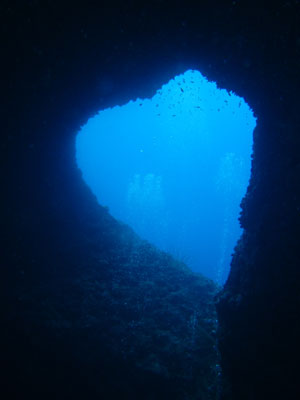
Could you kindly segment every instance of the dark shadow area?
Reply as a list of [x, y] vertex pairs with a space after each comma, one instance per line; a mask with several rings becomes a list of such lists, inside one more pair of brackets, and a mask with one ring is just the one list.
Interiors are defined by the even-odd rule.
[[126, 104], [131, 98], [151, 97], [159, 86], [187, 68], [198, 69], [211, 80], [243, 97], [256, 112], [259, 123], [254, 132], [254, 149], [250, 184], [242, 204], [241, 224], [245, 232], [236, 247], [228, 282], [218, 298], [217, 312], [220, 324], [218, 338], [224, 382], [221, 398], [225, 400], [287, 398], [296, 398], [300, 395], [297, 378], [299, 345], [299, 164], [299, 1], [279, 1], [267, 6], [259, 2], [237, 1], [203, 2], [196, 7], [193, 2], [174, 1], [171, 8], [168, 3], [112, 2], [103, 8], [91, 2], [73, 3], [34, 0], [26, 3], [2, 2], [0, 7], [2, 60], [1, 117], [1, 225], [3, 250], [1, 256], [1, 338], [2, 390], [7, 392], [7, 398], [91, 399], [95, 398], [186, 399], [215, 399], [219, 396], [216, 383], [218, 371], [213, 300], [216, 292], [211, 282], [187, 271], [184, 266], [136, 237], [129, 228], [118, 223], [100, 206], [82, 180], [75, 161], [75, 136], [81, 126], [100, 109]]

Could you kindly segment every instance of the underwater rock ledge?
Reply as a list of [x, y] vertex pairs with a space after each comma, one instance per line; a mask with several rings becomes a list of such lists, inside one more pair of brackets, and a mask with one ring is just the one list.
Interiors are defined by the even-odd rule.
[[[65, 241], [60, 257], [49, 255], [46, 260], [43, 251], [36, 252], [34, 264], [43, 265], [43, 272], [36, 278], [30, 277], [29, 262], [18, 271], [17, 287], [10, 296], [16, 295], [14, 310], [10, 317], [18, 326], [17, 332], [11, 322], [6, 325], [7, 343], [14, 337], [13, 346], [8, 345], [2, 354], [7, 360], [9, 374], [6, 383], [8, 393], [17, 395], [23, 392], [32, 398], [50, 398], [59, 390], [58, 398], [93, 398], [98, 395], [105, 398], [140, 399], [214, 399], [218, 388], [218, 355], [216, 347], [216, 319], [215, 302], [216, 288], [212, 281], [193, 273], [182, 263], [137, 237], [130, 228], [115, 221], [105, 209], [95, 204], [95, 217], [88, 222], [76, 238], [77, 247], [68, 249], [69, 241]], [[13, 386], [12, 378], [19, 382], [17, 387]], [[50, 267], [56, 262], [55, 269]]]

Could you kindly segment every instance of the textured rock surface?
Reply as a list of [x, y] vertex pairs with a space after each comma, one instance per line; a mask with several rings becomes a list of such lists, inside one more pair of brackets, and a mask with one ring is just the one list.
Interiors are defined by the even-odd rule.
[[[241, 399], [271, 398], [278, 394], [287, 398], [296, 398], [299, 390], [296, 373], [299, 350], [299, 213], [299, 63], [299, 1], [275, 1], [267, 6], [261, 2], [233, 1], [201, 2], [201, 7], [193, 2], [172, 1], [172, 8], [166, 2], [154, 1], [142, 6], [139, 2], [113, 2], [101, 8], [87, 2], [77, 5], [69, 3], [36, 0], [17, 4], [10, 1], [1, 1], [2, 86], [1, 91], [1, 173], [2, 193], [1, 200], [3, 241], [1, 290], [2, 296], [2, 352], [7, 381], [13, 391], [29, 393], [35, 376], [53, 394], [63, 387], [66, 393], [86, 393], [93, 399], [95, 376], [91, 372], [94, 349], [85, 349], [92, 357], [83, 365], [75, 361], [84, 350], [79, 343], [94, 343], [92, 326], [94, 313], [82, 312], [82, 300], [75, 308], [75, 302], [90, 294], [91, 276], [83, 279], [83, 271], [90, 271], [95, 260], [87, 259], [87, 248], [100, 250], [118, 248], [124, 252], [124, 263], [131, 253], [121, 239], [123, 230], [97, 204], [81, 180], [74, 159], [74, 139], [76, 131], [98, 109], [116, 104], [123, 104], [131, 98], [149, 96], [165, 81], [188, 68], [197, 68], [210, 79], [244, 97], [259, 118], [254, 140], [253, 174], [247, 195], [243, 202], [242, 223], [246, 232], [237, 247], [229, 280], [220, 298], [218, 309], [220, 321], [220, 345], [224, 375], [229, 379], [231, 389], [224, 393], [224, 398]], [[81, 314], [88, 331], [78, 329], [78, 338], [61, 340], [61, 332], [71, 332], [70, 321], [77, 320]], [[52, 309], [53, 316], [40, 326], [45, 309], [50, 312], [49, 298], [76, 314], [61, 318], [58, 306]], [[102, 383], [111, 376], [115, 363], [106, 361], [112, 354], [109, 348], [102, 361], [107, 368], [101, 377]], [[142, 382], [127, 365], [120, 365], [121, 376]], [[120, 381], [120, 386], [108, 389], [118, 394], [128, 385]], [[97, 261], [101, 265], [111, 265], [106, 256]], [[101, 279], [94, 278], [93, 288], [101, 286]], [[74, 382], [74, 376], [83, 378]], [[35, 307], [29, 306], [34, 298]], [[86, 342], [85, 335], [92, 335]]]

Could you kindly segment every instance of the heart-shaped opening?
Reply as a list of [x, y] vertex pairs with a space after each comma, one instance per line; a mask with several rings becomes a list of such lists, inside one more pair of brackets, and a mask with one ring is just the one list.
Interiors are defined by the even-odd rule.
[[222, 285], [228, 276], [232, 251], [241, 233], [238, 220], [241, 199], [245, 195], [250, 175], [253, 131], [257, 122], [252, 111], [243, 98], [217, 87], [216, 83], [208, 81], [199, 71], [189, 70], [166, 83], [151, 99], [137, 99], [125, 105], [102, 110], [83, 126], [77, 136], [76, 147], [78, 165], [85, 181], [97, 197], [100, 204], [107, 207], [114, 217], [130, 225], [140, 236], [185, 262], [193, 271], [202, 273]]

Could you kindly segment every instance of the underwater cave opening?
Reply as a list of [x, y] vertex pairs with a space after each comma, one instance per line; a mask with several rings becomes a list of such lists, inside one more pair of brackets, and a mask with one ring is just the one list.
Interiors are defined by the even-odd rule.
[[161, 87], [152, 98], [136, 99], [124, 105], [102, 110], [81, 127], [76, 139], [76, 160], [84, 179], [102, 206], [107, 206], [112, 216], [132, 227], [139, 236], [186, 263], [190, 269], [206, 276], [221, 284], [225, 282], [229, 272], [232, 252], [241, 232], [238, 219], [241, 199], [245, 195], [250, 176], [253, 136], [256, 120], [251, 109], [244, 99], [231, 92], [218, 88], [215, 82], [208, 81], [198, 70], [188, 70]]

